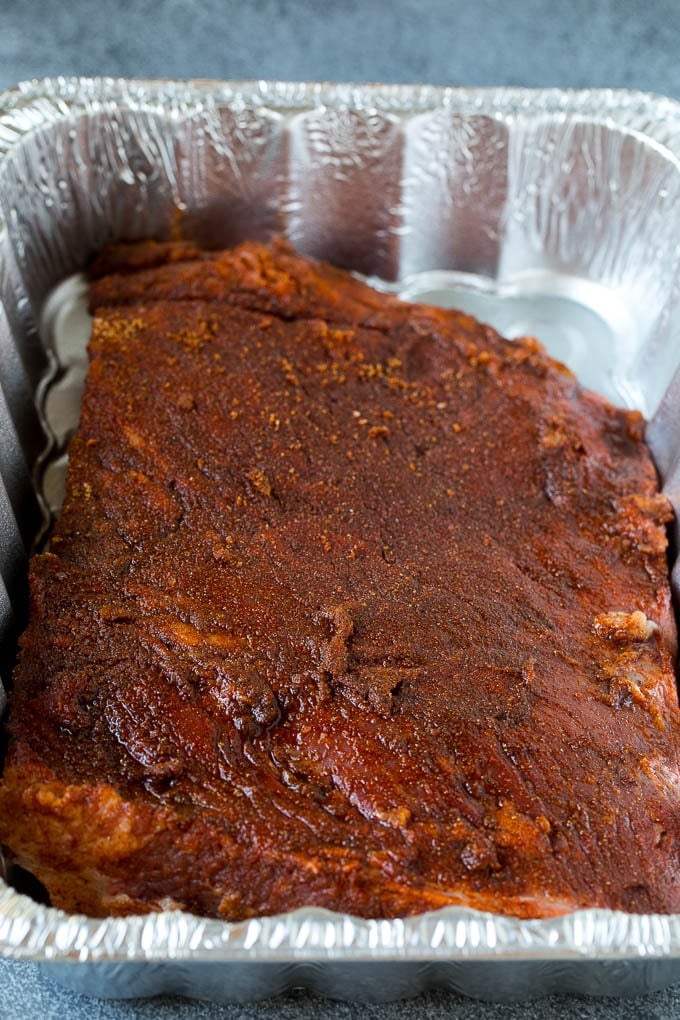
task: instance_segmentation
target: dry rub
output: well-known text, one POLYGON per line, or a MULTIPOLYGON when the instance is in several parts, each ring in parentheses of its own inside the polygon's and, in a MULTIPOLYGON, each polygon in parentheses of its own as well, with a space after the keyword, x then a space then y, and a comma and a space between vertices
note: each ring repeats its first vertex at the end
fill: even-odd
POLYGON ((9 743, 0 795, 0 835, 14 858, 44 883, 55 906, 98 916, 171 908, 236 919, 313 904, 372 917, 403 915, 455 903, 528 918, 597 905, 636 911, 679 911, 678 709, 664 526, 669 517, 637 416, 588 393, 532 339, 511 343, 464 314, 399 303, 341 272, 296 256, 287 246, 248 244, 218 255, 183 245, 124 245, 103 255, 93 266, 91 363, 79 430, 72 443, 66 502, 48 551, 32 560, 30 622, 23 637, 9 712, 9 743))

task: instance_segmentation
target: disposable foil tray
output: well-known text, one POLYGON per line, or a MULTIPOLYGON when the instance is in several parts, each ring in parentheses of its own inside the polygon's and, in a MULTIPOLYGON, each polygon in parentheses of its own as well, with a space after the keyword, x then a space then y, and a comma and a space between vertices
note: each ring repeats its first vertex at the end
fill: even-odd
MULTIPOLYGON (((111 240, 182 235, 213 246, 283 234, 300 250, 354 270, 402 296, 462 307, 510 335, 535 334, 588 385, 619 403, 637 407, 651 420, 647 433, 668 494, 680 508, 680 372, 680 105, 668 99, 627 92, 448 88, 265 82, 199 83, 56 79, 22 85, 0 96, 0 664, 6 680, 14 642, 26 614, 26 556, 58 505, 64 447, 77 414, 87 328, 80 271, 93 253, 111 240)), ((103 921, 65 915, 0 882, 0 954, 40 962, 77 991, 116 997, 174 992, 222 1000, 255 999, 301 984, 339 998, 387 1001, 439 985, 486 999, 508 999, 560 991, 622 996, 680 981, 680 917, 587 910, 548 920, 522 921, 456 908, 395 920, 363 920, 314 908, 232 924, 171 912, 103 921)))

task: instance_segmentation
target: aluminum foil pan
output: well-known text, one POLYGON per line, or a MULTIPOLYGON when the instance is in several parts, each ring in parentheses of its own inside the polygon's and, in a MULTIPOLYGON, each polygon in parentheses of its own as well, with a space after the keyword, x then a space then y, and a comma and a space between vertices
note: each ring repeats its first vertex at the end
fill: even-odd
MULTIPOLYGON (((60 498, 60 458, 77 410, 86 328, 82 283, 72 278, 99 247, 112 240, 183 234, 212 245, 284 233, 301 250, 358 271, 405 297, 464 307, 511 335, 535 333, 588 384, 620 403, 638 407, 650 418, 649 436, 668 494, 680 505, 680 253, 680 104, 636 93, 500 90, 275 83, 197 83, 57 79, 21 85, 0 97, 0 620, 4 677, 26 608, 25 575, 28 552, 60 498)), ((119 997, 175 992, 219 1000, 259 998, 301 984, 339 998, 387 1001, 437 985, 487 999, 510 999, 558 991, 618 995, 649 991, 680 980, 680 915, 647 917, 593 909, 543 921, 520 921, 452 907, 404 920, 362 920, 317 909, 232 924, 175 913, 97 921, 47 908, 0 881, 0 954, 37 961, 77 991, 119 997)))

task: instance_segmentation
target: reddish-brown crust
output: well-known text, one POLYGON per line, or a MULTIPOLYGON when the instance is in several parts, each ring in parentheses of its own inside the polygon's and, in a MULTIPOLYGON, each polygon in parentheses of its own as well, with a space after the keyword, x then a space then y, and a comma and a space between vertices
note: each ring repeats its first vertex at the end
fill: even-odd
POLYGON ((0 797, 0 838, 45 883, 56 905, 93 914, 153 910, 169 905, 233 919, 315 904, 370 917, 408 914, 452 903, 523 916, 543 916, 593 904, 637 911, 678 911, 678 708, 672 664, 675 643, 665 557, 668 510, 642 437, 643 421, 585 391, 531 339, 510 343, 462 313, 403 304, 281 245, 248 245, 215 255, 178 245, 142 245, 111 250, 93 267, 91 363, 79 431, 72 443, 66 502, 49 551, 32 561, 30 622, 22 641, 9 718, 10 742, 0 797))

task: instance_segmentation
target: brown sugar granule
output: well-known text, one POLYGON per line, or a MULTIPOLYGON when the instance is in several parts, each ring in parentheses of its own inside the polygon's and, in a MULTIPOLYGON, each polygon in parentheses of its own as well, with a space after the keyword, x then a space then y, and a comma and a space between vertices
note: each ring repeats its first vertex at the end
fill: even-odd
POLYGON ((66 501, 49 550, 32 562, 30 624, 23 635, 9 713, 9 742, 0 794, 0 835, 14 859, 42 880, 56 906, 97 915, 179 908, 235 920, 312 904, 371 917, 406 915, 454 903, 529 918, 598 905, 635 911, 679 911, 678 708, 673 671, 674 638, 665 555, 668 509, 642 436, 642 419, 587 392, 533 340, 510 343, 465 314, 399 302, 328 266, 297 256, 286 244, 247 244, 219 254, 177 244, 120 246, 103 254, 92 267, 93 333, 81 424, 71 446, 66 501))

